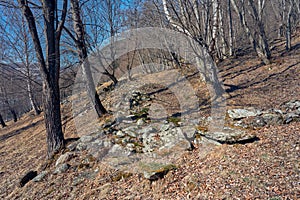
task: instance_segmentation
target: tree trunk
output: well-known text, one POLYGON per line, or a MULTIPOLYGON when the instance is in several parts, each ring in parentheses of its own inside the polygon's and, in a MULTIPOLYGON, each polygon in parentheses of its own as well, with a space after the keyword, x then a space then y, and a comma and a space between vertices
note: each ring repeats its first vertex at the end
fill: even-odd
POLYGON ((10 108, 10 111, 12 115, 14 123, 15 122, 17 122, 18 118, 17 119, 17 115, 14 109, 10 108))
MULTIPOLYGON (((86 80, 86 85, 90 100, 97 113, 98 117, 100 117, 107 112, 100 100, 100 98, 96 91, 95 86, 90 68, 90 65, 88 59, 87 50, 85 42, 84 30, 84 26, 81 19, 80 14, 79 0, 71 0, 72 17, 73 21, 73 25, 76 36, 75 40, 79 57, 82 64, 82 70, 86 80)), ((118 82, 114 76, 110 78, 114 81, 118 82)))
POLYGON ((219 29, 221 40, 220 38, 221 45, 220 56, 219 56, 222 60, 226 58, 226 47, 225 36, 226 38, 224 28, 223 15, 222 10, 223 9, 219 8, 219 29))
POLYGON ((35 113, 35 115, 39 115, 40 113, 40 111, 37 106, 35 102, 34 101, 32 88, 32 84, 30 70, 29 52, 28 49, 28 38, 25 27, 25 20, 23 16, 22 18, 22 27, 24 35, 23 34, 24 40, 24 45, 25 63, 26 73, 27 85, 27 89, 28 95, 31 105, 31 106, 35 113))
POLYGON ((18 0, 24 16, 25 16, 34 45, 43 82, 43 99, 44 115, 47 135, 48 157, 50 158, 64 147, 64 138, 62 130, 60 106, 59 79, 59 68, 60 70, 59 62, 60 58, 59 51, 59 44, 62 28, 65 20, 67 8, 67 0, 63 0, 63 8, 61 16, 61 20, 59 24, 55 14, 56 8, 56 1, 52 1, 42 0, 43 11, 45 42, 46 40, 46 51, 42 50, 41 42, 37 30, 35 18, 26 0, 18 0), (44 56, 44 52, 46 52, 46 62, 44 56), (55 29, 55 20, 57 26, 55 29))
POLYGON ((231 0, 228 0, 228 13, 229 29, 229 34, 228 32, 229 36, 229 56, 233 56, 234 54, 233 47, 234 49, 233 44, 234 39, 233 36, 234 38, 233 33, 233 24, 232 19, 231 4, 231 0))
POLYGON ((2 115, 0 113, 0 121, 2 128, 6 127, 5 121, 3 119, 2 115))
POLYGON ((33 95, 31 81, 29 80, 27 80, 27 89, 28 93, 31 106, 35 114, 35 115, 39 115, 41 112, 35 102, 33 95))
POLYGON ((236 3, 235 0, 231 0, 232 5, 236 12, 239 16, 240 20, 240 22, 246 33, 250 42, 253 46, 253 47, 256 52, 258 56, 265 64, 269 64, 270 62, 270 61, 267 55, 265 55, 264 51, 263 51, 260 49, 258 44, 250 30, 250 29, 246 21, 245 16, 245 11, 244 4, 241 9, 238 8, 236 3))
POLYGON ((292 11, 293 3, 294 2, 290 1, 290 5, 289 10, 287 15, 286 30, 286 49, 288 52, 291 48, 291 19, 292 11))
POLYGON ((259 45, 261 50, 264 55, 265 59, 269 60, 268 61, 264 61, 266 65, 270 63, 271 53, 270 51, 268 42, 267 37, 265 31, 264 24, 262 21, 262 13, 263 5, 262 5, 264 1, 259 1, 259 8, 258 12, 254 4, 253 0, 249 0, 250 5, 253 11, 254 16, 256 21, 258 25, 259 31, 259 45))
POLYGON ((48 154, 50 157, 55 154, 64 147, 64 139, 62 131, 61 117, 60 106, 60 102, 59 91, 57 90, 57 86, 55 85, 44 84, 43 93, 43 98, 44 114, 45 122, 46 126, 47 136, 48 154))
POLYGON ((212 3, 213 10, 212 25, 212 36, 211 41, 209 47, 209 52, 212 53, 217 49, 218 51, 217 31, 218 33, 219 25, 219 4, 218 0, 213 0, 212 3))

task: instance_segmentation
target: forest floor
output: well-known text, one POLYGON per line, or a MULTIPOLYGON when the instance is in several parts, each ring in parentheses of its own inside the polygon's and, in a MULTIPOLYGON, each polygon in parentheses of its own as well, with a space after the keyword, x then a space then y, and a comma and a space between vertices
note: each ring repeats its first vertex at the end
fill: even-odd
MULTIPOLYGON (((100 162, 90 158, 88 168, 89 173, 95 172, 95 176, 74 184, 75 179, 82 175, 83 171, 68 171, 67 173, 47 175, 42 182, 30 182, 21 188, 17 186, 21 176, 30 170, 40 170, 46 162, 46 137, 43 116, 35 116, 31 114, 26 114, 16 123, 8 122, 6 127, 0 129, 0 199, 270 199, 274 200, 285 199, 300 199, 300 166, 299 162, 300 154, 300 122, 294 122, 289 124, 269 126, 254 130, 248 130, 261 139, 255 142, 246 144, 222 145, 214 148, 209 154, 202 156, 197 149, 185 153, 176 163, 178 168, 169 172, 164 178, 151 182, 138 174, 131 174, 127 176, 120 175, 118 170, 105 166, 100 162)), ((272 64, 263 66, 256 57, 250 54, 223 61, 218 66, 227 94, 227 109, 248 106, 262 109, 279 108, 282 104, 291 100, 300 100, 300 37, 293 39, 293 48, 289 53, 284 53, 283 41, 278 41, 273 50, 272 64)), ((62 106, 63 114, 64 131, 66 139, 77 137, 71 115, 71 104, 62 106)), ((199 78, 195 77, 190 80, 196 84, 199 78)), ((51 165, 50 170, 55 166, 51 165)))

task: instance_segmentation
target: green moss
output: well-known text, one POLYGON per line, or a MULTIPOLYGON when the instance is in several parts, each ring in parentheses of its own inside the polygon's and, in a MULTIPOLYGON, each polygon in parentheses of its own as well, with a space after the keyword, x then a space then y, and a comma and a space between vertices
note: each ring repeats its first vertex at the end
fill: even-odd
POLYGON ((112 181, 115 182, 116 182, 122 179, 127 179, 133 175, 133 174, 128 172, 124 172, 120 171, 121 172, 117 172, 116 174, 112 176, 112 181))
POLYGON ((137 119, 144 118, 146 119, 148 117, 149 113, 147 112, 149 112, 149 108, 142 108, 141 110, 136 112, 132 113, 137 119))
POLYGON ((170 121, 172 123, 176 126, 179 126, 180 121, 181 123, 181 118, 177 117, 170 116, 172 117, 168 117, 167 120, 170 124, 170 121))
POLYGON ((144 170, 150 172, 160 173, 163 172, 167 172, 171 170, 175 170, 179 168, 175 165, 173 164, 169 164, 153 163, 140 163, 140 167, 144 170))

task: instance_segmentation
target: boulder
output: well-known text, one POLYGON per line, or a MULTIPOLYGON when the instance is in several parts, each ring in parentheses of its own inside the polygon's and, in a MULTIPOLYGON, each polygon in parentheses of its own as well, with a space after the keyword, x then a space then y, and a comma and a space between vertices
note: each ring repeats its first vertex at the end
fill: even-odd
POLYGON ((227 143, 225 144, 242 143, 246 143, 246 142, 258 139, 255 135, 248 134, 247 132, 242 130, 230 128, 228 127, 224 127, 223 131, 219 132, 207 132, 200 134, 203 136, 209 139, 215 140, 216 141, 222 144, 227 143))
POLYGON ((260 115, 262 112, 261 111, 254 108, 246 108, 242 109, 232 109, 228 110, 228 114, 231 119, 236 120, 249 117, 254 117, 260 115))
POLYGON ((154 163, 141 163, 139 166, 140 170, 143 172, 144 178, 149 179, 147 180, 154 181, 162 178, 171 170, 176 170, 177 168, 176 166, 172 164, 168 164, 156 163, 152 162, 154 163))
POLYGON ((74 157, 74 154, 70 152, 68 152, 66 153, 61 155, 57 160, 55 166, 58 166, 59 165, 67 162, 74 157))
POLYGON ((69 169, 70 165, 66 163, 64 163, 56 167, 55 172, 54 170, 53 174, 60 174, 65 172, 69 169))
POLYGON ((42 171, 41 173, 36 176, 36 177, 31 180, 34 182, 38 182, 42 181, 42 179, 49 173, 46 171, 42 171))

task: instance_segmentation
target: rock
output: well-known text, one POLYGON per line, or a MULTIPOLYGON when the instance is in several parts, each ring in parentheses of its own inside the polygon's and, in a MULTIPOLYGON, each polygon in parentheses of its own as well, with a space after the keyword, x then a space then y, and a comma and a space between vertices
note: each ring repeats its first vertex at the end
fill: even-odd
POLYGON ((148 134, 157 132, 157 129, 156 129, 151 126, 147 126, 149 127, 146 127, 138 131, 139 133, 143 135, 144 134, 148 134))
POLYGON ((39 182, 49 173, 46 171, 42 171, 41 173, 31 180, 34 182, 39 182))
POLYGON ((116 124, 117 121, 115 120, 111 120, 113 121, 109 121, 103 124, 102 127, 104 129, 112 127, 115 123, 116 124))
POLYGON ((79 142, 73 142, 67 146, 67 149, 71 151, 75 151, 77 146, 79 142))
POLYGON ((74 154, 70 152, 68 152, 66 153, 61 155, 57 160, 55 166, 57 166, 63 163, 65 163, 70 160, 70 159, 74 157, 74 154))
POLYGON ((160 129, 160 131, 166 131, 175 127, 172 123, 166 123, 168 124, 163 124, 160 129))
POLYGON ((127 150, 120 145, 118 144, 114 144, 116 145, 113 145, 111 149, 110 149, 108 153, 110 156, 117 157, 119 156, 122 157, 131 155, 131 152, 127 150))
POLYGON ((131 143, 127 143, 129 144, 126 144, 126 148, 130 151, 132 152, 135 151, 135 144, 131 143))
POLYGON ((117 135, 120 139, 121 138, 125 137, 125 133, 123 131, 119 130, 118 132, 117 130, 116 137, 117 135))
POLYGON ((19 187, 22 187, 26 185, 24 184, 26 184, 31 180, 37 176, 37 171, 31 171, 27 172, 20 180, 19 183, 19 187))
POLYGON ((83 183, 85 179, 82 177, 76 177, 73 179, 72 186, 76 186, 82 183, 82 181, 83 183))
POLYGON ((282 114, 272 113, 265 113, 267 114, 263 114, 262 117, 264 122, 269 125, 282 124, 283 120, 282 116, 280 115, 282 114))
POLYGON ((137 135, 136 131, 138 128, 134 126, 129 126, 131 127, 128 127, 122 130, 125 132, 125 133, 131 137, 137 137, 137 135))
POLYGON ((151 181, 154 181, 162 178, 171 170, 176 170, 177 168, 175 165, 171 164, 152 163, 144 163, 139 166, 141 170, 142 171, 145 178, 151 181))
POLYGON ((126 134, 127 134, 131 137, 136 138, 137 137, 137 133, 131 131, 127 131, 126 134))
POLYGON ((141 118, 142 119, 138 119, 136 123, 137 123, 138 126, 141 126, 145 124, 144 120, 141 118))
POLYGON ((298 108, 300 108, 300 100, 291 100, 293 101, 288 101, 290 102, 285 103, 284 107, 288 109, 289 110, 294 110, 298 108))
POLYGON ((227 111, 230 118, 234 119, 235 120, 236 120, 249 117, 253 117, 257 116, 261 114, 261 111, 254 108, 246 108, 244 109, 232 109, 227 111))
POLYGON ((205 137, 197 137, 194 139, 194 143, 199 145, 200 144, 205 144, 203 145, 211 144, 216 145, 218 146, 222 144, 214 140, 209 139, 205 137))
POLYGON ((287 124, 293 121, 299 121, 300 119, 300 115, 296 113, 292 112, 291 113, 287 113, 284 117, 284 123, 287 124))
POLYGON ((228 127, 224 127, 223 131, 221 132, 207 132, 201 135, 209 139, 215 140, 216 141, 222 144, 225 143, 229 144, 238 143, 243 143, 249 141, 258 139, 257 138, 257 137, 253 135, 251 135, 242 130, 234 129, 228 127))
POLYGON ((85 135, 80 138, 80 142, 85 143, 91 142, 91 141, 95 139, 91 136, 89 135, 85 135))
POLYGON ((250 124, 254 127, 262 127, 266 125, 266 123, 263 117, 261 116, 256 116, 258 117, 254 118, 253 122, 250 124))
POLYGON ((156 150, 161 151, 168 151, 169 153, 176 152, 177 153, 181 151, 194 149, 193 148, 192 142, 194 139, 194 137, 196 130, 194 127, 173 127, 172 125, 166 124, 169 126, 166 128, 162 128, 165 130, 155 133, 149 133, 151 134, 144 133, 142 137, 143 147, 144 145, 143 151, 144 153, 153 152, 156 150))
POLYGON ((63 173, 67 171, 69 169, 70 165, 66 163, 62 164, 56 167, 55 172, 54 170, 53 174, 58 174, 63 173))
POLYGON ((79 142, 81 143, 78 143, 77 147, 76 145, 76 150, 81 151, 86 150, 87 149, 87 145, 85 143, 79 142))

